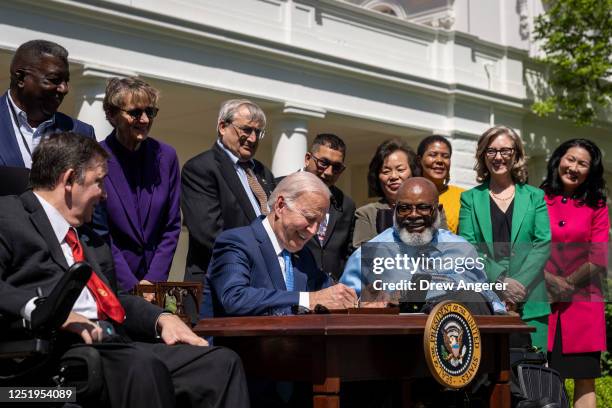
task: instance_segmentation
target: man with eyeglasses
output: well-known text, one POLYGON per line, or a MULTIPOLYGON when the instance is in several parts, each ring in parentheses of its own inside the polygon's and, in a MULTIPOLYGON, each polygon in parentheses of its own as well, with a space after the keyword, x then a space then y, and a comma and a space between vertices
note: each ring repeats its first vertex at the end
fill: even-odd
POLYGON ((465 303, 476 314, 504 314, 506 309, 494 292, 484 287, 487 283, 484 265, 480 265, 476 249, 463 238, 439 227, 441 206, 438 202, 438 192, 436 186, 430 181, 422 177, 413 177, 405 180, 398 190, 395 208, 394 225, 363 245, 352 254, 348 261, 340 281, 355 290, 362 300, 375 302, 380 299, 399 301, 418 297, 417 292, 424 292, 422 300, 426 301, 425 310, 441 300, 451 299, 465 303), (381 290, 382 282, 389 283, 402 282, 402 280, 415 281, 416 285, 397 290, 389 286, 381 290), (385 271, 373 269, 377 264, 376 259, 384 259, 385 271), (372 261, 372 269, 367 267, 368 261, 372 261), (475 291, 469 288, 484 288, 475 291), (362 255, 366 262, 362 266, 362 255), (374 280, 382 280, 377 285, 374 280))
POLYGON ((335 282, 340 278, 346 261, 353 249, 352 244, 352 238, 354 226, 355 205, 352 199, 335 185, 345 168, 344 162, 346 155, 346 146, 342 139, 335 134, 324 133, 316 136, 308 153, 306 153, 303 170, 315 175, 321 179, 329 188, 331 193, 330 206, 315 236, 308 242, 307 246, 313 254, 318 268, 330 276, 335 282))
POLYGON ((270 212, 266 217, 257 218, 248 226, 225 231, 219 235, 215 243, 207 277, 212 296, 205 297, 207 316, 288 315, 315 308, 342 309, 355 306, 357 300, 355 291, 342 284, 331 285, 331 279, 317 268, 311 253, 303 247, 316 233, 329 205, 330 191, 318 178, 307 172, 296 172, 284 178, 273 192, 269 200, 270 212))
POLYGON ((58 132, 70 131, 95 139, 93 127, 57 111, 68 91, 68 83, 70 78, 67 49, 58 44, 43 40, 32 40, 21 45, 16 51, 10 66, 10 88, 0 99, 0 166, 12 167, 17 174, 23 172, 17 168, 31 168, 32 153, 41 140, 58 132))
MULTIPOLYGON (((225 230, 248 225, 260 215, 267 215, 269 211, 267 200, 275 185, 274 178, 270 170, 254 158, 259 143, 265 133, 266 117, 261 108, 251 101, 243 99, 234 99, 222 102, 217 122, 217 139, 212 148, 190 159, 183 168, 181 179, 181 205, 184 222, 189 232, 189 245, 187 257, 185 281, 203 281, 211 256, 213 244, 219 233, 225 230)), ((209 296, 209 288, 205 286, 204 299, 209 296)))

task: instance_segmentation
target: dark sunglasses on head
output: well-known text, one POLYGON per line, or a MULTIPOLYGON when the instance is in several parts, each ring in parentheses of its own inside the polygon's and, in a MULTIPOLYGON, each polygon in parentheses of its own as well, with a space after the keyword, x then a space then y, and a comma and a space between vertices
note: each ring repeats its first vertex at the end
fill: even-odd
POLYGON ((332 171, 334 174, 338 174, 344 171, 346 167, 343 163, 336 162, 332 162, 324 158, 318 158, 312 154, 311 153, 311 157, 315 162, 316 166, 322 171, 326 170, 327 168, 331 166, 332 167, 332 171))
POLYGON ((139 108, 131 109, 132 110, 127 110, 119 108, 121 111, 125 112, 134 119, 137 120, 141 118, 143 113, 145 113, 149 119, 152 119, 156 117, 159 111, 159 109, 154 107, 148 107, 143 109, 139 108))

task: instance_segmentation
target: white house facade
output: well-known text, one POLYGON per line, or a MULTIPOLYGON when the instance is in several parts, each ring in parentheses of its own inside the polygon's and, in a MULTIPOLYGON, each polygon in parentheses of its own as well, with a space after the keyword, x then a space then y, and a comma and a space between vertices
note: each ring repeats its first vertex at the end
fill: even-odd
MULTIPOLYGON (((235 97, 248 97, 263 107, 269 119, 266 137, 261 143, 256 157, 269 166, 277 177, 301 168, 308 143, 319 132, 335 132, 348 144, 347 168, 338 185, 360 205, 368 201, 366 178, 368 163, 377 145, 389 137, 402 137, 415 147, 421 138, 432 133, 446 134, 453 143, 452 183, 467 187, 475 185, 474 154, 477 137, 492 124, 505 124, 518 130, 527 144, 530 160, 530 182, 537 184, 542 176, 547 156, 562 140, 573 137, 590 137, 605 151, 612 151, 612 120, 601 121, 591 128, 577 128, 566 122, 536 117, 529 110, 542 68, 532 57, 538 52, 531 35, 534 17, 543 11, 541 0, 230 0, 13 0, 0 2, 0 84, 8 88, 9 63, 15 49, 25 41, 40 38, 58 42, 69 50, 71 66, 70 92, 60 110, 93 125, 100 140, 110 132, 101 108, 106 80, 112 76, 138 75, 161 90, 160 112, 151 135, 176 147, 181 163, 214 144, 217 112, 221 101, 235 97)), ((182 274, 184 238, 173 266, 173 274, 182 274)), ((606 155, 606 168, 612 169, 612 157, 606 155)))

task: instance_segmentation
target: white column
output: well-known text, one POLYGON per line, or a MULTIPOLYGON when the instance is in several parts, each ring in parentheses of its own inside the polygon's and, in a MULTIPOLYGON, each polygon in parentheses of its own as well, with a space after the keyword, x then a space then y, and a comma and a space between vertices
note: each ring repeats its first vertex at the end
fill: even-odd
POLYGON ((466 188, 470 188, 478 184, 476 181, 476 172, 474 171, 475 157, 478 135, 453 134, 447 138, 451 141, 453 149, 450 174, 451 176, 450 184, 457 185, 466 188))
POLYGON ((308 148, 308 118, 325 118, 325 112, 323 109, 310 107, 289 103, 285 103, 285 105, 275 130, 273 137, 272 171, 275 177, 285 176, 298 170, 303 166, 305 154, 308 148))
POLYGON ((300 118, 283 118, 279 124, 277 131, 274 135, 273 142, 274 149, 272 163, 272 171, 276 178, 287 175, 296 171, 303 166, 304 157, 307 150, 307 120, 300 118))
POLYGON ((107 83, 110 78, 118 76, 122 77, 135 75, 130 72, 119 72, 103 67, 88 65, 83 66, 82 76, 72 84, 71 92, 75 95, 75 110, 78 119, 93 126, 98 141, 104 140, 112 130, 112 126, 107 121, 102 107, 107 83))

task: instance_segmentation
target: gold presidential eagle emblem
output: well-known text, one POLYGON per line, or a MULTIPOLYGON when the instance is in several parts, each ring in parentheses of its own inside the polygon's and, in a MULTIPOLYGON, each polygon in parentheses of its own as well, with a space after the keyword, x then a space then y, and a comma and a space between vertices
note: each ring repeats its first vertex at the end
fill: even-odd
POLYGON ((445 300, 434 307, 427 320, 424 336, 424 348, 427 365, 434 378, 442 385, 456 389, 464 387, 472 381, 478 370, 481 359, 481 340, 480 333, 474 318, 465 306, 460 303, 445 300))

